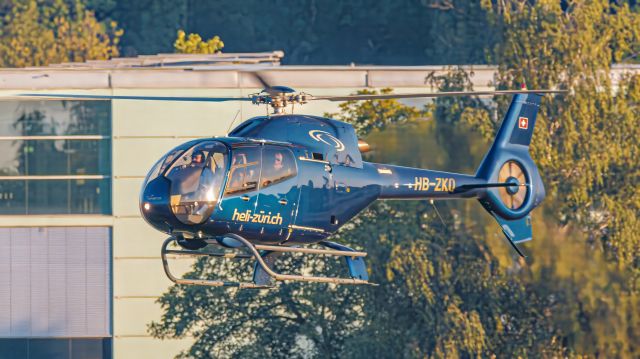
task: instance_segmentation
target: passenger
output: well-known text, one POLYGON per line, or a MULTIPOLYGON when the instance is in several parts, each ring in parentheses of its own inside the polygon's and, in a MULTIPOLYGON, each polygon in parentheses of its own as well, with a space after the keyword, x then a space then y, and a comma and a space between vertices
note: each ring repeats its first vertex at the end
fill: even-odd
POLYGON ((284 155, 280 152, 276 152, 274 156, 274 161, 273 168, 276 172, 277 173, 281 171, 284 167, 283 160, 284 155))
POLYGON ((176 178, 177 181, 180 185, 180 193, 187 198, 192 198, 197 200, 198 194, 202 189, 201 187, 203 182, 202 176, 211 176, 212 174, 210 170, 204 168, 206 157, 205 153, 201 151, 194 151, 191 157, 191 161, 181 169, 176 178))
POLYGON ((247 162, 246 154, 242 153, 237 153, 239 154, 234 154, 232 160, 232 166, 235 165, 239 165, 246 164, 247 162))
POLYGON ((291 164, 286 161, 289 157, 284 156, 283 152, 278 151, 274 153, 273 162, 271 167, 267 173, 263 177, 262 186, 265 187, 278 182, 289 177, 292 171, 291 168, 291 164))
MULTIPOLYGON (((209 192, 209 190, 213 184, 214 175, 211 166, 205 166, 204 153, 201 153, 201 158, 198 160, 202 162, 197 162, 195 166, 202 164, 202 170, 200 175, 198 188, 197 192, 201 194, 209 192)), ((200 195, 198 198, 206 198, 200 195)), ((208 162, 211 164, 211 161, 208 162)))

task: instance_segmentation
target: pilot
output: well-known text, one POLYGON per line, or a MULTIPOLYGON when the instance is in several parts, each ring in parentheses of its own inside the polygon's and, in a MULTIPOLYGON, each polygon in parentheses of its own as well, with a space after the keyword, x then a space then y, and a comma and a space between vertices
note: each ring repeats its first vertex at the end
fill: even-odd
POLYGON ((216 183, 215 179, 220 177, 214 177, 214 171, 217 169, 212 155, 205 164, 206 155, 201 151, 192 155, 192 162, 190 166, 201 169, 196 190, 192 194, 192 200, 195 201, 195 205, 192 209, 192 214, 199 216, 204 215, 208 209, 212 208, 213 203, 216 199, 215 191, 219 183, 216 183))
MULTIPOLYGON (((205 156, 203 152, 195 150, 192 154, 189 162, 175 167, 172 171, 170 176, 171 180, 179 186, 179 193, 182 195, 193 192, 197 189, 201 172, 201 169, 204 165, 205 156)), ((183 159, 187 161, 188 157, 183 159)))
POLYGON ((190 166, 196 166, 201 167, 204 165, 205 155, 203 151, 194 151, 191 157, 191 161, 190 166))

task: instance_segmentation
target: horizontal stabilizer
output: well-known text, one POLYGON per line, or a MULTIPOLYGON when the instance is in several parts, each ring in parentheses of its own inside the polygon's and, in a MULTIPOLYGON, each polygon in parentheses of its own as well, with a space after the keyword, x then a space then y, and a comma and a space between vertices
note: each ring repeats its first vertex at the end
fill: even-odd
POLYGON ((493 216, 501 226, 503 232, 509 241, 520 256, 525 257, 516 245, 518 243, 529 241, 532 237, 531 216, 529 214, 522 218, 514 220, 510 220, 504 219, 497 215, 491 212, 493 216))
MULTIPOLYGON (((365 262, 363 257, 355 257, 345 256, 346 261, 349 271, 351 277, 356 279, 363 280, 368 280, 368 274, 365 262)), ((326 241, 321 241, 320 244, 332 249, 347 252, 356 252, 351 248, 334 242, 326 241)))

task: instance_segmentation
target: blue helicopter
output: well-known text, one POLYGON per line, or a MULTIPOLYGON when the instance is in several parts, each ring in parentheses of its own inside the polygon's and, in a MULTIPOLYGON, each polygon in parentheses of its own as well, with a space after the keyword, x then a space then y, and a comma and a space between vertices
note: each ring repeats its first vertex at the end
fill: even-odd
POLYGON ((327 240, 332 234, 376 200, 476 198, 497 221, 510 244, 522 256, 517 244, 532 239, 530 212, 545 198, 545 190, 536 166, 528 151, 542 94, 562 92, 551 90, 533 90, 329 96, 314 96, 283 86, 271 86, 258 75, 254 75, 266 86, 262 92, 245 97, 182 97, 104 96, 61 94, 26 94, 22 96, 44 98, 186 101, 248 101, 273 108, 274 114, 249 119, 230 131, 226 137, 205 138, 187 142, 171 150, 154 165, 144 180, 140 196, 140 210, 143 217, 154 228, 169 235, 161 250, 163 267, 168 278, 178 284, 256 288, 270 287, 277 281, 300 281, 345 284, 369 284, 364 252, 327 240), (474 175, 454 173, 365 162, 361 157, 370 147, 358 138, 353 127, 347 123, 323 117, 284 113, 287 106, 319 100, 338 101, 436 97, 497 94, 513 96, 513 100, 491 147, 474 175), (170 273, 168 254, 255 260, 253 280, 249 282, 179 278, 170 273), (350 278, 276 273, 272 265, 284 252, 345 257, 350 278), (170 243, 177 243, 181 249, 169 249, 170 243), (224 250, 213 251, 216 246, 224 250))

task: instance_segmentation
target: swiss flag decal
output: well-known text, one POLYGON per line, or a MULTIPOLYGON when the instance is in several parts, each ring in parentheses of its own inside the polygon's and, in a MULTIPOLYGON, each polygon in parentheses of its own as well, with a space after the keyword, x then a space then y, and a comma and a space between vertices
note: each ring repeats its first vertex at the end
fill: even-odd
POLYGON ((524 130, 528 129, 528 118, 524 117, 519 117, 518 122, 518 126, 520 129, 524 129, 524 130))

